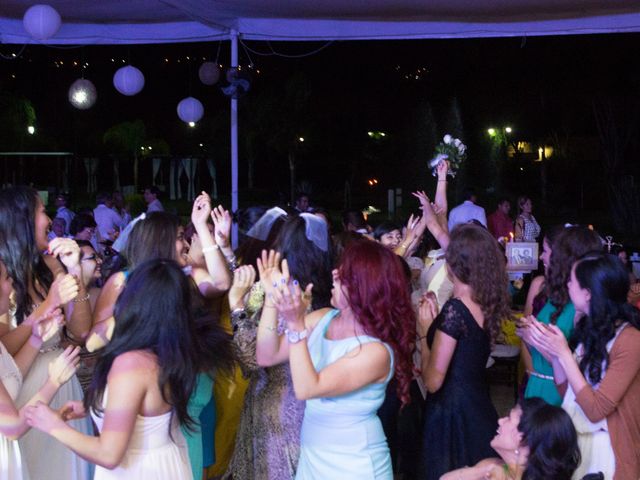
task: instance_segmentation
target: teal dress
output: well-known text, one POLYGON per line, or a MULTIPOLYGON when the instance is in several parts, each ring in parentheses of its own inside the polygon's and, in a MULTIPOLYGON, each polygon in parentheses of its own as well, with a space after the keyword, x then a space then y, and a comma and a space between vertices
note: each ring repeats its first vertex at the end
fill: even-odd
POLYGON ((182 424, 181 429, 186 441, 193 477, 196 480, 202 478, 203 466, 203 445, 201 423, 199 419, 201 413, 210 401, 212 397, 213 387, 213 380, 207 373, 198 374, 196 386, 189 400, 187 409, 190 416, 196 422, 191 431, 182 424))
MULTIPOLYGON (((377 412, 384 400, 386 387, 394 372, 393 353, 389 346, 383 343, 391 355, 390 373, 383 383, 370 384, 358 390, 337 397, 309 399, 306 403, 301 432, 301 451, 295 480, 329 479, 354 480, 393 480, 393 475, 390 454, 385 435, 377 412)), ((365 335, 337 340, 326 339, 326 333, 331 321, 340 311, 332 310, 321 319, 308 339, 308 348, 315 370, 319 371, 348 354, 357 350, 361 345, 372 342, 380 342, 379 339, 365 335)))
MULTIPOLYGON (((553 369, 550 363, 533 347, 529 347, 534 371, 529 373, 529 377, 526 390, 525 391, 524 398, 539 397, 543 399, 551 405, 560 406, 563 400, 556 387, 553 377, 553 369)), ((575 308, 570 301, 564 308, 556 321, 556 325, 563 333, 567 340, 571 336, 574 326, 575 308)), ((548 301, 538 314, 537 318, 541 323, 549 324, 551 316, 557 309, 548 301)))

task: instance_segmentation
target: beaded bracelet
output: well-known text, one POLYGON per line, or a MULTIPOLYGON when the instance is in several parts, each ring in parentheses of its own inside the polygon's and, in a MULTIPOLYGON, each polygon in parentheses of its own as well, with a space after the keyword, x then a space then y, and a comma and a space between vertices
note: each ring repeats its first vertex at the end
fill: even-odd
POLYGON ((77 298, 72 301, 75 303, 81 303, 89 300, 90 298, 90 293, 87 292, 85 296, 79 299, 77 298))

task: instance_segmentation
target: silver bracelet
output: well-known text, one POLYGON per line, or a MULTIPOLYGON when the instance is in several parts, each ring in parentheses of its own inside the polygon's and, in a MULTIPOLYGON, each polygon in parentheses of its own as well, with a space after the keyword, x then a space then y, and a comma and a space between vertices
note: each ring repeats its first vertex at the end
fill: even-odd
POLYGON ((219 249, 219 245, 215 244, 203 248, 202 251, 203 254, 205 254, 219 249))

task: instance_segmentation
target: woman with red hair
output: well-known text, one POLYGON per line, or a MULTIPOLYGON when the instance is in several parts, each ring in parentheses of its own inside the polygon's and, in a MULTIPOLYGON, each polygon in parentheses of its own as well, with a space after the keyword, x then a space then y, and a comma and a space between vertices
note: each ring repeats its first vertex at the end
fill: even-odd
POLYGON ((307 400, 301 434, 301 452, 296 479, 329 478, 337 475, 342 479, 392 479, 393 475, 388 446, 377 411, 384 399, 387 384, 395 373, 398 386, 398 396, 404 404, 409 402, 409 385, 413 375, 411 357, 414 346, 416 323, 401 261, 395 254, 379 244, 366 240, 358 240, 349 245, 343 254, 340 267, 333 271, 332 309, 322 309, 306 314, 310 299, 312 285, 302 292, 296 280, 289 282, 286 261, 272 279, 277 286, 265 303, 265 308, 276 307, 288 327, 285 335, 273 343, 272 360, 289 358, 295 394, 298 398, 307 400))

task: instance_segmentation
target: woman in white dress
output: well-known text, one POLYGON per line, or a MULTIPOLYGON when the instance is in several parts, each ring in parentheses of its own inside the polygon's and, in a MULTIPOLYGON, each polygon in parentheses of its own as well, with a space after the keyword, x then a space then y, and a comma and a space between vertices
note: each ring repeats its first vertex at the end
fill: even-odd
POLYGON ((192 313, 193 287, 177 263, 170 260, 155 259, 145 262, 134 269, 118 299, 115 310, 115 328, 112 339, 104 349, 94 369, 94 376, 83 406, 80 402, 72 402, 59 414, 42 403, 30 408, 26 414, 29 425, 51 435, 67 447, 97 465, 95 479, 190 480, 192 475, 183 435, 177 425, 193 425, 195 420, 188 415, 187 406, 199 372, 203 367, 196 343, 192 313), (89 410, 100 431, 99 436, 84 435, 67 425, 64 420, 84 415, 89 410))
MULTIPOLYGON (((47 234, 51 221, 46 214, 44 205, 34 189, 27 187, 12 187, 0 191, 0 260, 4 265, 12 282, 14 310, 0 320, 0 337, 10 355, 15 355, 29 339, 32 330, 27 318, 34 312, 38 315, 63 305, 66 318, 66 335, 81 344, 91 326, 91 314, 87 292, 83 283, 76 280, 81 278, 79 261, 80 253, 78 246, 70 239, 57 238, 48 244, 47 234)), ((32 479, 46 478, 52 480, 85 480, 90 478, 90 465, 57 442, 38 431, 29 431, 19 439, 22 457, 32 479)), ((61 335, 51 337, 42 344, 29 372, 25 377, 16 404, 20 406, 26 404, 41 387, 47 378, 49 365, 63 350, 60 346, 61 335)), ((52 408, 59 408, 69 400, 82 398, 82 391, 75 375, 71 380, 61 387, 51 401, 52 408)), ((87 420, 76 423, 75 427, 91 433, 91 423, 87 420)))
POLYGON ((536 348, 552 361, 554 377, 557 388, 564 396, 562 407, 571 417, 578 433, 578 442, 582 455, 582 461, 573 478, 580 479, 587 474, 602 473, 606 480, 640 479, 640 458, 637 447, 640 442, 640 312, 626 301, 629 284, 628 273, 619 258, 603 252, 587 253, 574 263, 568 285, 569 294, 577 313, 575 330, 571 340, 574 352, 556 325, 547 327, 534 322, 527 326, 528 334, 536 348))
MULTIPOLYGON (((43 339, 55 334, 62 322, 61 310, 55 310, 48 315, 35 318, 33 314, 29 320, 32 325, 32 332, 28 342, 18 352, 15 359, 8 353, 2 342, 0 342, 0 413, 0 473, 2 480, 24 480, 29 478, 26 468, 23 464, 17 439, 28 430, 24 416, 25 406, 17 410, 15 402, 22 384, 22 379, 33 363, 43 339)), ((38 402, 49 403, 61 385, 70 379, 75 372, 78 361, 79 350, 70 347, 49 365, 47 380, 26 405, 32 405, 38 402)), ((5 267, 0 263, 0 309, 6 309, 8 296, 11 290, 11 281, 7 276, 5 267)))

